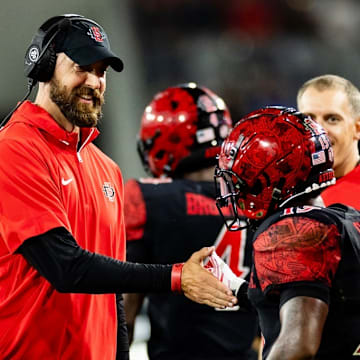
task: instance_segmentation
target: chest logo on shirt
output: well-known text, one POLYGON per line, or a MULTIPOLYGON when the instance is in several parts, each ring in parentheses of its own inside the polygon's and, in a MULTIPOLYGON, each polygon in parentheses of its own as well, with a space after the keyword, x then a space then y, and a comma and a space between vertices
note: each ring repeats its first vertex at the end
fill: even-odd
POLYGON ((62 178, 61 181, 62 185, 65 186, 69 185, 73 180, 73 178, 66 179, 62 178))
POLYGON ((104 182, 103 186, 102 187, 103 192, 106 198, 108 198, 109 201, 114 202, 115 198, 115 190, 111 183, 109 182, 104 182))

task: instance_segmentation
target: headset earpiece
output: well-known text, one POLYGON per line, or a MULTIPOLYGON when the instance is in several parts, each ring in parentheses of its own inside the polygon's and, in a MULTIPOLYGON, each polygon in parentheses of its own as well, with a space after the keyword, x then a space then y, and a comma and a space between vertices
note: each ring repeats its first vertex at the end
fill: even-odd
POLYGON ((36 81, 45 82, 49 82, 54 72, 56 63, 56 53, 53 45, 50 45, 46 50, 40 59, 38 59, 36 63, 31 67, 29 72, 26 76, 36 81))

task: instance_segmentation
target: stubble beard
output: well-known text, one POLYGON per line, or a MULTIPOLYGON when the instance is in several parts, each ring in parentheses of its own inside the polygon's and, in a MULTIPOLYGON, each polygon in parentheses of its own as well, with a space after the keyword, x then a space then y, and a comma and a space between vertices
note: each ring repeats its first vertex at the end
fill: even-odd
POLYGON ((98 89, 93 89, 86 87, 80 87, 73 89, 70 93, 66 86, 61 86, 60 82, 54 78, 50 82, 50 98, 59 108, 65 117, 74 125, 80 127, 95 127, 98 123, 102 116, 102 106, 104 103, 104 97, 98 89), (90 95, 93 99, 91 104, 79 102, 79 96, 90 95))

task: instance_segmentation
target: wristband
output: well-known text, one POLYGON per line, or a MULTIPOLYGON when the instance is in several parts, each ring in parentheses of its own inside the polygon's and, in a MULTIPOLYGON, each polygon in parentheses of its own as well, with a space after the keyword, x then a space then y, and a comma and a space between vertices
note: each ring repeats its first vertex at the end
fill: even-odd
POLYGON ((177 263, 172 266, 171 279, 171 289, 174 293, 175 292, 181 293, 182 291, 181 284, 181 280, 182 270, 184 263, 177 263))

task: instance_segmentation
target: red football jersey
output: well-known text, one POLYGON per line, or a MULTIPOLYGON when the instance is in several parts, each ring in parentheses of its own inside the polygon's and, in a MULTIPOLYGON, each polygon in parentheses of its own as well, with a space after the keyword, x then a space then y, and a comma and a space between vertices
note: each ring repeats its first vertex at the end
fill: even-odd
POLYGON ((116 164, 91 143, 98 133, 96 128, 81 128, 81 146, 77 148, 78 134, 64 131, 45 110, 29 102, 25 102, 15 113, 10 121, 0 132, 0 152, 1 156, 0 177, 1 198, 0 203, 0 358, 25 359, 114 359, 116 350, 116 309, 114 294, 98 295, 60 293, 25 260, 16 250, 26 239, 46 232, 57 227, 65 227, 74 237, 80 246, 87 250, 110 256, 121 260, 125 260, 125 236, 123 214, 123 183, 121 173, 116 164))

